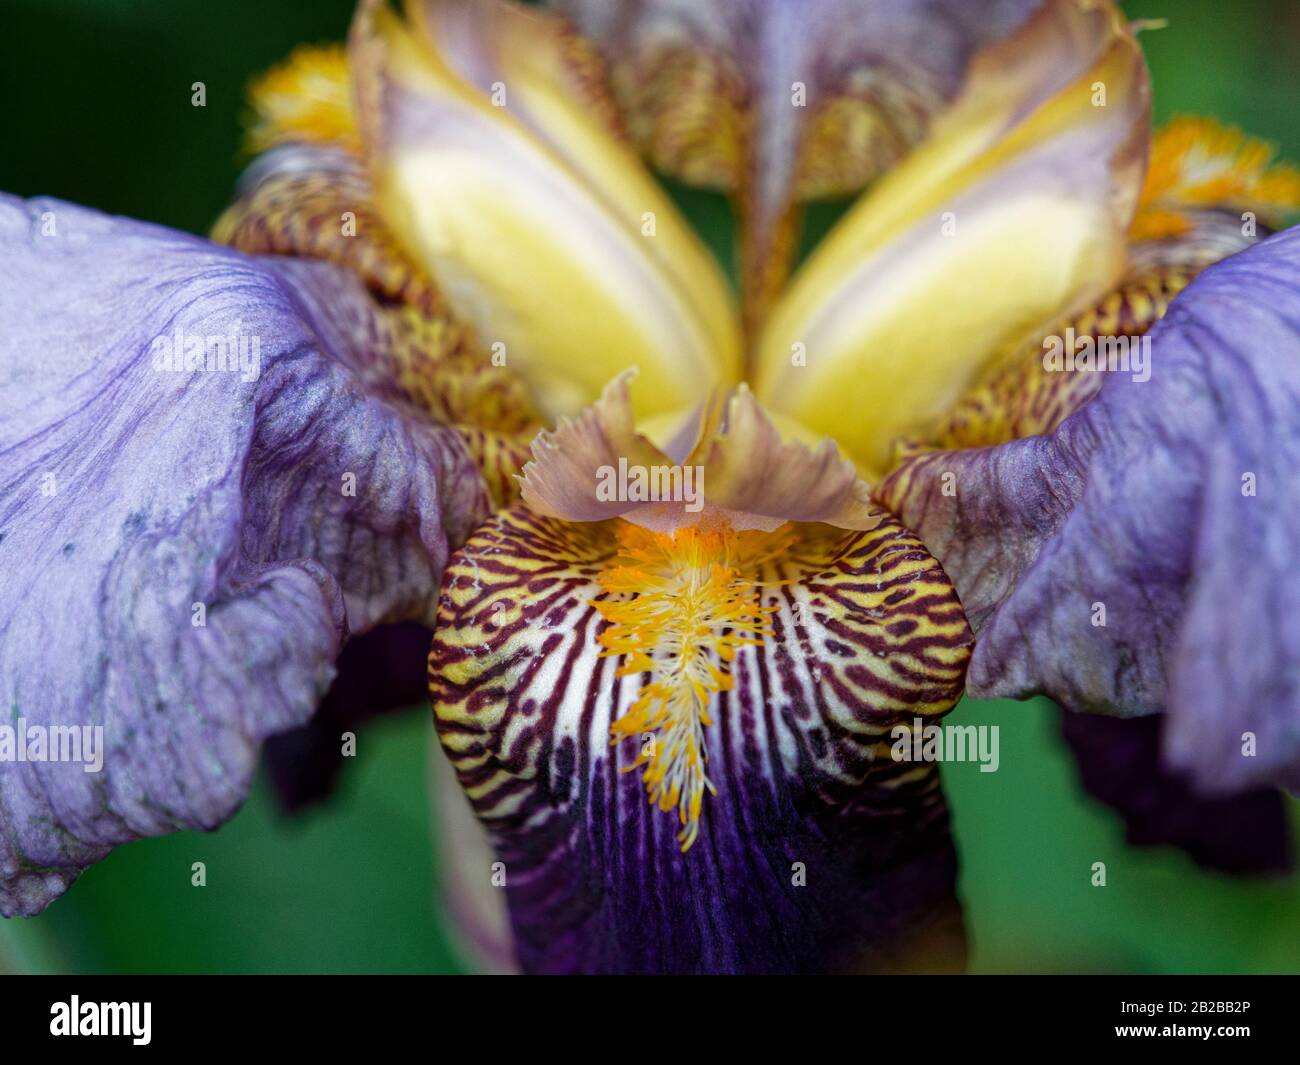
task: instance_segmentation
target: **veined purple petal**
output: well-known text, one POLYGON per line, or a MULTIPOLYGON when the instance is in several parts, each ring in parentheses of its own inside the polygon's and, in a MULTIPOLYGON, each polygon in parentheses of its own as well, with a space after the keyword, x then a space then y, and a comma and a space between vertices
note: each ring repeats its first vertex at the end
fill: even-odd
POLYGON ((326 263, 293 267, 314 286, 289 284, 271 260, 255 260, 187 236, 53 200, 0 200, 0 563, 6 575, 0 601, 0 722, 25 739, 0 764, 0 913, 38 913, 85 868, 122 842, 183 828, 213 828, 231 815, 245 796, 262 739, 306 722, 329 685, 343 640, 382 622, 412 619, 429 624, 447 554, 487 508, 482 486, 455 436, 377 398, 360 382, 367 352, 325 314, 325 300, 355 301, 360 282, 326 263), (102 767, 71 760, 15 760, 40 730, 69 727, 62 753, 71 756, 74 734, 102 757, 102 767))
POLYGON ((923 539, 952 576, 979 636, 969 675, 969 691, 978 696, 1022 696, 1043 691, 1071 708, 1121 714, 1169 712, 1162 743, 1167 764, 1187 771, 1199 790, 1218 794, 1265 783, 1300 788, 1300 470, 1300 230, 1292 228, 1208 269, 1179 296, 1152 335, 1150 380, 1110 373, 1100 395, 1051 434, 982 449, 931 453, 907 461, 879 493, 923 539))

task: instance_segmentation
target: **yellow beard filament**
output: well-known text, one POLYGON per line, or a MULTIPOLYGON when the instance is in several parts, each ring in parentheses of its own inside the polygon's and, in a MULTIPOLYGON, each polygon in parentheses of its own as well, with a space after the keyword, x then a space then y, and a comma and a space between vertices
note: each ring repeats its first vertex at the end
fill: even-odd
POLYGON ((618 534, 621 550, 597 578, 603 591, 621 598, 594 600, 593 605, 610 625, 599 637, 605 656, 627 656, 616 675, 651 674, 634 704, 610 727, 613 746, 630 737, 643 737, 639 758, 624 771, 644 767, 642 776, 650 803, 669 813, 676 808, 682 829, 678 837, 683 853, 697 839, 704 791, 716 792, 706 773, 705 730, 711 723, 709 708, 712 694, 732 688, 728 667, 742 645, 757 645, 770 630, 767 617, 777 608, 759 606, 759 584, 751 577, 758 565, 787 551, 795 538, 787 526, 773 533, 735 532, 728 525, 709 529, 687 528, 672 534, 656 533, 620 520, 618 534))

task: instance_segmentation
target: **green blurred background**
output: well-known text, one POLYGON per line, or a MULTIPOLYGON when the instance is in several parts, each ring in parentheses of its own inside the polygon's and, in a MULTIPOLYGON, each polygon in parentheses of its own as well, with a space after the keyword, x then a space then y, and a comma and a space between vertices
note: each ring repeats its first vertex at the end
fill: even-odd
MULTIPOLYGON (((281 817, 261 783, 241 813, 219 831, 142 841, 114 852, 37 920, 0 922, 0 970, 108 972, 435 972, 461 969, 435 907, 437 884, 426 770, 433 727, 425 709, 368 728, 332 802, 294 820, 281 817), (190 888, 190 867, 197 860, 207 864, 208 887, 190 888)), ((0 0, 0 189, 24 195, 47 194, 201 233, 227 202, 242 165, 239 148, 246 81, 300 43, 342 39, 353 0, 0 0), (193 82, 207 84, 207 108, 190 106, 193 82)), ((958 721, 1001 725, 1001 768, 983 775, 973 763, 947 767, 977 971, 1300 972, 1300 879, 1241 882, 1201 871, 1177 852, 1126 847, 1118 817, 1083 796, 1058 734, 1054 707, 1044 701, 963 703, 958 721), (1088 876, 1095 860, 1107 863, 1108 887, 1093 889, 1088 876)), ((1289 158, 1300 161, 1300 4, 1299 0, 1146 0, 1123 5, 1133 17, 1167 17, 1169 28, 1142 36, 1154 75, 1157 123, 1180 112, 1212 115, 1275 141, 1289 158)), ((676 190, 687 213, 729 263, 732 236, 726 206, 713 194, 676 190)), ((810 241, 834 219, 837 206, 814 210, 810 241)))

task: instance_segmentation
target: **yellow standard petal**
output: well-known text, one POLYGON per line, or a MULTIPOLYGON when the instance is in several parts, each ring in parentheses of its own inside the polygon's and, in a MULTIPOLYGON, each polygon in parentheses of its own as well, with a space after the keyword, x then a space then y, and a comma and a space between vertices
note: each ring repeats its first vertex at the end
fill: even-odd
POLYGON ((427 0, 411 4, 409 25, 378 4, 363 4, 353 29, 351 53, 358 85, 360 123, 380 207, 389 225, 445 292, 457 316, 472 326, 493 353, 522 375, 539 407, 549 416, 574 413, 598 397, 605 382, 627 367, 640 368, 639 415, 681 408, 714 385, 735 381, 739 372, 739 342, 732 300, 720 270, 629 146, 617 139, 595 55, 554 16, 501 3, 427 0))
POLYGON ((1141 184, 1149 122, 1149 85, 1141 52, 1120 13, 1106 0, 1049 0, 1016 34, 975 57, 965 89, 922 145, 855 206, 808 261, 774 311, 757 347, 756 392, 763 404, 832 437, 847 448, 868 475, 877 475, 889 461, 891 440, 933 421, 957 399, 998 355, 1052 321, 1112 288, 1124 266, 1125 235, 1141 184))

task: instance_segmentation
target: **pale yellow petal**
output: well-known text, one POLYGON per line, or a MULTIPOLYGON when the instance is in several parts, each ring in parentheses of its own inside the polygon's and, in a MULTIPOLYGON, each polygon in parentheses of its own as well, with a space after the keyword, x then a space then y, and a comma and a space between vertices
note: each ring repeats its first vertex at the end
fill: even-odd
POLYGON ((554 17, 497 3, 431 0, 414 6, 415 26, 406 25, 381 5, 364 4, 353 30, 352 61, 357 70, 360 120, 379 203, 388 224, 438 282, 458 316, 471 323, 491 351, 521 373, 539 407, 551 417, 574 413, 598 397, 605 382, 626 368, 638 368, 637 414, 650 414, 687 405, 709 388, 738 378, 739 342, 732 302, 720 270, 630 148, 612 136, 607 118, 589 102, 596 85, 575 84, 566 51, 578 46, 554 17))
POLYGON ((755 392, 764 404, 838 440, 869 473, 884 469, 892 440, 933 420, 965 392, 989 363, 1018 340, 1113 286, 1124 266, 1125 234, 1141 183, 1149 128, 1149 87, 1142 55, 1120 13, 1103 0, 1050 0, 1016 35, 975 57, 966 88, 922 145, 851 210, 799 273, 760 337, 755 392))

